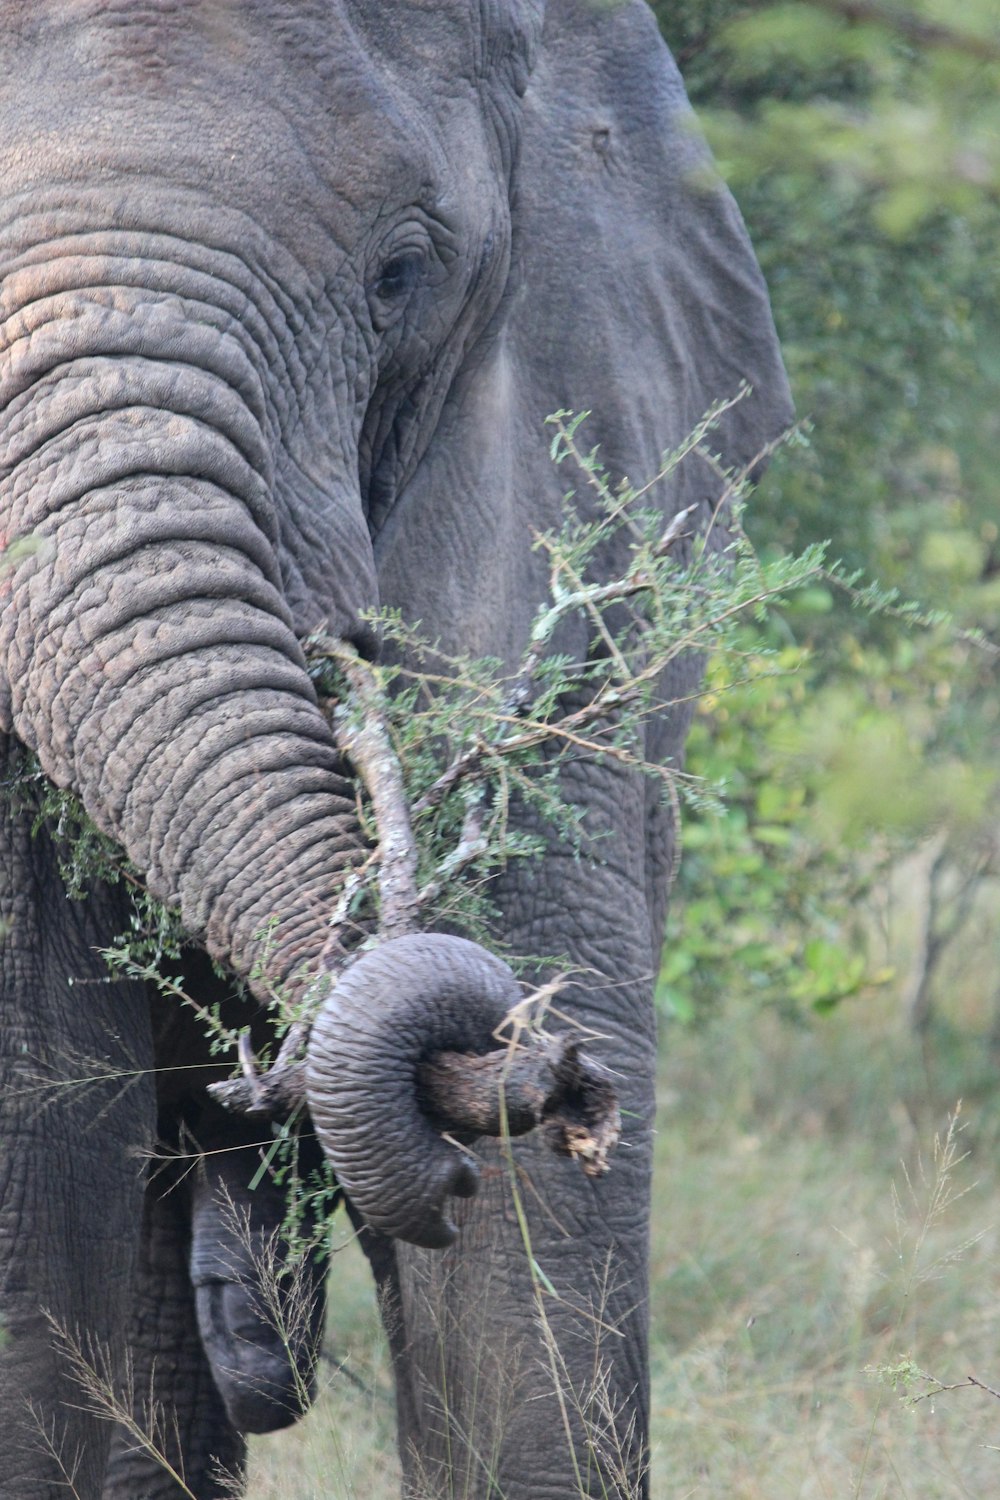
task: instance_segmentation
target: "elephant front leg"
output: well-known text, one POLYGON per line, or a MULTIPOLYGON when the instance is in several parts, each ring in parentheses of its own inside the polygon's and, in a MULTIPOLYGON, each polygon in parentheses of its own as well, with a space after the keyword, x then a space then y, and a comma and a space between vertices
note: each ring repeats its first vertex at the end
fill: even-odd
MULTIPOLYGON (((483 1184, 479 1200, 461 1207, 458 1245, 437 1255, 408 1246, 398 1246, 403 1356, 397 1363, 397 1377, 405 1384, 400 1406, 400 1446, 408 1500, 648 1500, 647 1249, 648 1153, 637 1140, 635 1154, 625 1161, 631 1141, 626 1133, 608 1178, 599 1183, 575 1177, 576 1165, 556 1162, 539 1142, 515 1142, 513 1172, 491 1141, 478 1146, 483 1184)), ((626 1124, 635 1120, 636 1090, 625 1098, 626 1124)))
POLYGON ((43 831, 33 837, 31 808, 11 802, 17 755, 0 735, 0 1363, 0 1500, 99 1500, 111 1431, 107 1393, 118 1388, 123 1372, 127 1314, 136 1265, 143 1159, 153 1136, 152 1046, 143 990, 128 982, 112 984, 94 950, 128 920, 106 891, 86 903, 70 901, 61 887, 54 852, 43 831))
MULTIPOLYGON (((285 1195, 261 1169, 260 1127, 219 1115, 209 1107, 195 1124, 197 1139, 183 1131, 150 1179, 146 1194, 139 1286, 131 1338, 130 1423, 118 1425, 103 1500, 178 1500, 185 1495, 210 1500, 242 1492, 246 1450, 244 1433, 269 1432, 290 1424, 305 1411, 313 1395, 324 1307, 322 1263, 314 1252, 294 1260, 282 1232, 286 1209, 285 1195)), ((319 1153, 306 1142, 303 1155, 319 1153)))
POLYGON ((138 1282, 131 1329, 131 1359, 122 1397, 130 1419, 116 1426, 102 1500, 180 1500, 184 1495, 209 1500, 238 1493, 242 1480, 246 1444, 228 1418, 201 1342, 189 1269, 190 1239, 190 1183, 183 1178, 183 1164, 173 1161, 152 1174, 146 1190, 138 1282))
POLYGON ((402 1357, 396 1364, 407 1391, 401 1407, 401 1451, 409 1496, 421 1500, 568 1500, 569 1496, 611 1500, 648 1500, 648 1239, 656 1046, 652 998, 654 955, 647 873, 645 788, 640 778, 616 768, 570 767, 563 775, 564 796, 578 805, 594 838, 578 854, 555 844, 541 863, 522 862, 498 888, 506 938, 515 953, 566 955, 578 978, 557 997, 556 1008, 594 1033, 593 1056, 610 1069, 622 1116, 622 1138, 606 1176, 591 1178, 532 1138, 514 1142, 509 1153, 486 1140, 476 1143, 483 1189, 477 1199, 458 1205, 458 1242, 437 1256, 404 1244, 397 1247, 402 1357))

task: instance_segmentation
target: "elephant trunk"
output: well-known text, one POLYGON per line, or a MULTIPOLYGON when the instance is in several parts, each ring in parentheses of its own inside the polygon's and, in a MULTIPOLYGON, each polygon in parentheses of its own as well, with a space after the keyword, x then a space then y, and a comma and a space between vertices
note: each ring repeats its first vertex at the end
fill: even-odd
POLYGON ((362 849, 353 796, 313 689, 282 590, 272 486, 278 438, 264 355, 248 328, 204 303, 194 309, 174 292, 108 284, 105 261, 71 258, 27 266, 5 282, 0 333, 0 532, 12 559, 0 586, 0 725, 35 750, 48 777, 77 791, 94 823, 123 846, 157 897, 179 907, 183 923, 214 957, 249 977, 265 954, 264 979, 279 983, 316 964, 326 941, 325 925, 346 870, 362 849))
POLYGON ((306 1094, 317 1135, 353 1205, 376 1231, 430 1248, 444 1248, 458 1232, 446 1209, 449 1196, 470 1197, 477 1191, 478 1173, 472 1158, 448 1144, 417 1104, 420 1065, 444 1049, 478 1054, 501 1045, 494 1033, 521 995, 509 966, 474 943, 451 935, 425 934, 399 938, 358 958, 339 980, 311 1029, 306 1070, 306 1094))
MULTIPOLYGON (((315 574, 315 557, 291 555, 294 514, 308 518, 302 537, 321 535, 330 552, 328 630, 348 636, 375 590, 370 548, 358 497, 318 447, 296 464, 285 437, 302 370, 284 382, 273 344, 280 310, 259 291, 237 317, 207 299, 204 274, 103 256, 28 261, 5 278, 0 311, 0 534, 19 545, 0 584, 0 726, 35 751, 48 778, 77 792, 95 824, 124 848, 156 896, 177 907, 191 936, 265 996, 274 984, 297 990, 331 957, 329 923, 350 866, 365 853, 352 790, 313 688, 295 630, 283 568, 300 581, 315 574), (288 495, 289 471, 305 489, 288 495)), ((444 1244, 453 1234, 444 1199, 476 1190, 469 1158, 444 1145, 417 1111, 415 1065, 436 1048, 483 1052, 517 990, 507 970, 470 944, 424 954, 419 939, 397 939, 355 966, 323 1023, 313 1099, 328 1155, 371 1222, 425 1244, 444 1244)))

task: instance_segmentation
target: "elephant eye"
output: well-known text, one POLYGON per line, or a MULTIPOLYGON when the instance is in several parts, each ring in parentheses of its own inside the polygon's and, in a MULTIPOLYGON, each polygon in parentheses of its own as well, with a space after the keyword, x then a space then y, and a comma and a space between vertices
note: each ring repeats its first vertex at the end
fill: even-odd
POLYGON ((408 292, 418 279, 422 260, 420 256, 413 252, 394 256, 383 268, 375 286, 377 295, 389 299, 398 297, 408 292))
POLYGON ((383 328, 392 322, 422 278, 425 265, 425 257, 420 251, 409 250, 395 254, 382 265, 376 278, 369 288, 369 301, 376 326, 383 328))

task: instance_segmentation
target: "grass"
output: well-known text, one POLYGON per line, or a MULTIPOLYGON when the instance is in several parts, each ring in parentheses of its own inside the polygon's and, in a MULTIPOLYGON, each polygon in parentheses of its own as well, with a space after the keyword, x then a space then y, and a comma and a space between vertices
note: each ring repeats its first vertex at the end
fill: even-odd
POLYGON ((381 1331, 374 1286, 366 1261, 347 1228, 335 1243, 329 1287, 329 1313, 318 1399, 307 1417, 293 1427, 270 1437, 251 1440, 251 1463, 248 1493, 255 1500, 356 1500, 379 1500, 383 1496, 398 1500, 400 1484, 396 1449, 394 1395, 389 1356, 381 1331))
MULTIPOLYGON (((912 1400, 934 1388, 916 1381, 906 1401, 883 1372, 907 1358, 945 1384, 976 1378, 1000 1387, 1000 1303, 994 1286, 1000 1234, 996 1218, 1000 1106, 984 1042, 941 1031, 922 1052, 900 1034, 887 997, 808 1024, 781 1022, 773 1014, 726 1020, 668 1037, 662 1075, 652 1259, 652 1493, 659 1500, 833 1500, 966 1500, 996 1492, 1000 1481, 1000 1402, 975 1387, 912 1400), (948 1126, 959 1096, 965 1100, 956 1122, 948 1126)), ((335 1255, 329 1339, 334 1359, 317 1409, 298 1428, 253 1443, 250 1500, 327 1500, 398 1495, 388 1359, 379 1336, 374 1295, 356 1246, 335 1255)))
MULTIPOLYGON (((983 1445, 1000 1442, 1000 1405, 980 1392, 955 1393, 905 1408, 891 1387, 870 1372, 910 1356, 921 1368, 949 1381, 973 1372, 985 1380, 1000 1367, 1000 1311, 995 1296, 996 1108, 969 1100, 949 1138, 948 1108, 895 1031, 846 1013, 804 1030, 764 1018, 732 1047, 732 1031, 682 1039, 669 1069, 662 1117, 653 1272, 654 1495, 760 1497, 915 1497, 926 1500, 993 1494, 1000 1480, 1000 1456, 983 1445)), ((961 1057, 951 1056, 943 1073, 962 1072, 961 1057)))

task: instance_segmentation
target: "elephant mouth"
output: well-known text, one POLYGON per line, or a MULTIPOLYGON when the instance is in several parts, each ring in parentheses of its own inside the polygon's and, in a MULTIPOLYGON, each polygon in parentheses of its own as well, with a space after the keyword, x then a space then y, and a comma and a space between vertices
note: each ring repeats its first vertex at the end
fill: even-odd
POLYGON ((201 1343, 229 1418, 240 1432, 265 1433, 289 1426, 309 1408, 315 1393, 324 1315, 324 1262, 316 1254, 292 1257, 282 1231, 286 1208, 283 1192, 266 1176, 252 1193, 246 1186, 259 1162, 256 1150, 213 1150, 201 1157, 192 1186, 190 1271, 201 1343))

